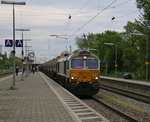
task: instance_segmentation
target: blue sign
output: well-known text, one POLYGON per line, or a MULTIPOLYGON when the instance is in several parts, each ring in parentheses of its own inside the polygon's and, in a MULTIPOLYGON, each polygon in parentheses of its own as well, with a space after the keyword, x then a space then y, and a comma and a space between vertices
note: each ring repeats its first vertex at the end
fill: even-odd
POLYGON ((5 47, 12 47, 13 45, 13 40, 7 40, 9 39, 5 40, 5 47))
POLYGON ((23 40, 16 40, 16 47, 23 47, 23 40))

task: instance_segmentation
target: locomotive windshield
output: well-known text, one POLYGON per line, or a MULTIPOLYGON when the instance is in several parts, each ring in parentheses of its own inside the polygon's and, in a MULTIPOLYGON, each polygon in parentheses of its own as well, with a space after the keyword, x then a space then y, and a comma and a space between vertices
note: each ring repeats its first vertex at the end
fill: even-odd
POLYGON ((74 69, 80 69, 84 68, 84 60, 82 59, 72 59, 71 63, 71 67, 74 69))
POLYGON ((86 62, 86 68, 89 69, 97 69, 98 67, 98 61, 95 59, 87 59, 86 62))
POLYGON ((71 64, 71 68, 74 69, 84 69, 82 68, 87 69, 98 69, 98 60, 94 59, 85 59, 87 60, 81 59, 72 59, 71 64))

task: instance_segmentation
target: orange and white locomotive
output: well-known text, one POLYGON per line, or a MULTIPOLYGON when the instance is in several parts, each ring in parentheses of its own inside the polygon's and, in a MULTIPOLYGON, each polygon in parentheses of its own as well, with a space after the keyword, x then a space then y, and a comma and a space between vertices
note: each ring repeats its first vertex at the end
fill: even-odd
POLYGON ((77 52, 66 56, 60 57, 56 57, 58 58, 49 61, 40 66, 41 71, 42 71, 53 78, 60 84, 76 95, 82 95, 91 96, 96 94, 99 90, 99 86, 100 68, 100 62, 98 57, 89 51, 87 50, 81 50, 77 52))

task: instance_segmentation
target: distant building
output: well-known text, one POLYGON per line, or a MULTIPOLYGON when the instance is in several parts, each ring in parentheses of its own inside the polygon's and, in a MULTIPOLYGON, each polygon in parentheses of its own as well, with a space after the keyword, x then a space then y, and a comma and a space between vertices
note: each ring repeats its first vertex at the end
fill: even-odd
POLYGON ((2 45, 0 43, 0 54, 2 54, 2 45))

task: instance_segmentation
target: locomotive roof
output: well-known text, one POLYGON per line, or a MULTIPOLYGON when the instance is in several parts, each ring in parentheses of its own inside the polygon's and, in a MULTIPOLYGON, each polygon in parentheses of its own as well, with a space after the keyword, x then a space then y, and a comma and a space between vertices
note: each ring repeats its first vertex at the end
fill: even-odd
POLYGON ((80 56, 92 56, 98 59, 99 59, 96 55, 87 50, 81 50, 75 53, 73 53, 67 56, 65 56, 59 59, 58 62, 69 60, 73 58, 73 57, 80 56))
POLYGON ((81 50, 71 55, 70 58, 72 58, 78 56, 92 56, 96 58, 98 58, 96 55, 87 50, 81 50))

